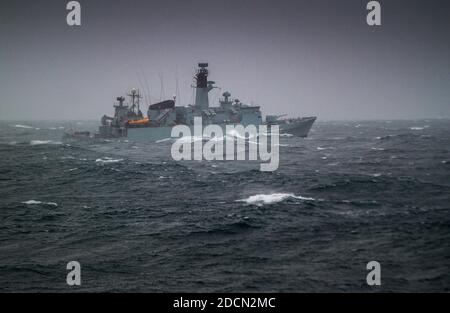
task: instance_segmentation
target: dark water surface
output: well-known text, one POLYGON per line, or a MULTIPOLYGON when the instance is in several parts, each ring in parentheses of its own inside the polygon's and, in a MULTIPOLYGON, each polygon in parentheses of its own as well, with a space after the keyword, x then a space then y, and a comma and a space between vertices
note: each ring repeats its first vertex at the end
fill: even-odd
POLYGON ((329 291, 374 291, 366 283, 366 264, 372 260, 381 262, 382 284, 376 291, 450 291, 450 120, 405 121, 316 122, 308 139, 281 136, 280 167, 276 172, 261 172, 244 162, 175 162, 169 157, 170 141, 141 145, 126 141, 76 146, 61 143, 64 130, 73 127, 94 129, 95 122, 0 122, 0 291, 57 291, 69 292, 74 289, 66 285, 66 264, 73 260, 80 262, 82 269, 82 291, 213 292, 250 291, 318 292, 329 291))

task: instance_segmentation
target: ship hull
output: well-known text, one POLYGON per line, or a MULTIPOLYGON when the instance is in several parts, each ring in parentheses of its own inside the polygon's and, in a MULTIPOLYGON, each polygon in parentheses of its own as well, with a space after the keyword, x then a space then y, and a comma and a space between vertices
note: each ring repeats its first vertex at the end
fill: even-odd
MULTIPOLYGON (((127 130, 127 139, 137 142, 154 142, 166 139, 171 137, 172 127, 166 126, 168 127, 151 127, 129 128, 127 130)), ((307 117, 303 118, 291 120, 277 124, 279 127, 279 132, 282 134, 290 134, 294 136, 301 137, 307 137, 308 134, 313 124, 317 117, 307 117)), ((194 131, 193 126, 189 126, 192 135, 194 135, 194 131)), ((221 125, 222 128, 225 129, 226 125, 221 125)), ((269 129, 270 132, 270 126, 269 129)))
POLYGON ((289 134, 291 134, 298 137, 307 137, 310 130, 316 119, 316 117, 304 117, 306 118, 302 118, 294 120, 289 121, 289 123, 282 123, 277 125, 279 125, 280 133, 289 134))

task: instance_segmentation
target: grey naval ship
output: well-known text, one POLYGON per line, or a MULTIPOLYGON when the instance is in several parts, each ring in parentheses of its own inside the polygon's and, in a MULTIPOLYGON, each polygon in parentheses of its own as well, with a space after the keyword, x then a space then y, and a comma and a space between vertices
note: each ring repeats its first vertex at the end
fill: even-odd
POLYGON ((245 104, 240 102, 237 98, 232 98, 230 93, 226 91, 219 100, 218 106, 210 106, 208 93, 215 87, 215 81, 208 81, 208 63, 199 63, 198 68, 194 77, 195 81, 195 103, 184 106, 175 105, 176 98, 148 105, 147 116, 142 114, 140 100, 143 98, 138 90, 134 89, 128 94, 130 101, 127 105, 123 96, 117 97, 117 102, 114 106, 115 111, 113 117, 105 115, 101 118, 101 123, 98 133, 92 134, 88 132, 75 132, 66 135, 76 139, 89 138, 100 138, 105 139, 125 137, 131 141, 142 142, 155 141, 171 137, 172 127, 176 125, 186 125, 193 129, 194 117, 202 117, 202 125, 215 124, 223 127, 230 124, 251 125, 267 125, 270 132, 270 125, 278 125, 280 134, 288 134, 305 138, 317 117, 281 118, 285 115, 267 115, 264 121, 259 106, 245 104))

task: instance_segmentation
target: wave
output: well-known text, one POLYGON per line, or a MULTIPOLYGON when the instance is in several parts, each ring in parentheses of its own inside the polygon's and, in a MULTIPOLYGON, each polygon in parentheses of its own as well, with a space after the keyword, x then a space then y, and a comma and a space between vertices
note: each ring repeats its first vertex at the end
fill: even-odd
POLYGON ((22 202, 23 204, 32 205, 43 204, 47 205, 56 206, 54 207, 58 206, 58 204, 54 202, 45 202, 34 200, 30 200, 22 202))
POLYGON ((16 124, 17 125, 12 125, 12 127, 19 128, 29 129, 33 129, 36 128, 28 125, 16 124))
POLYGON ((156 143, 159 143, 173 140, 174 139, 170 137, 168 138, 161 139, 156 141, 156 143))
POLYGON ((313 201, 316 199, 308 197, 298 196, 297 196, 291 193, 274 193, 270 194, 259 194, 251 196, 245 199, 241 199, 236 201, 239 202, 244 202, 248 204, 258 205, 271 204, 272 204, 284 201, 288 199, 296 199, 309 201, 313 201))
POLYGON ((321 147, 319 146, 315 149, 320 150, 332 150, 336 148, 334 147, 321 147))
POLYGON ((250 135, 246 136, 245 134, 241 134, 240 132, 235 129, 233 129, 226 132, 226 137, 237 138, 246 140, 251 139, 256 137, 258 135, 250 135))
POLYGON ((410 130, 422 130, 426 128, 427 128, 431 127, 428 125, 424 125, 426 126, 422 126, 420 127, 418 126, 410 127, 410 130))
POLYGON ((184 136, 177 139, 175 140, 179 143, 191 143, 193 142, 206 140, 206 137, 196 136, 184 136))
POLYGON ((104 157, 106 158, 100 158, 95 160, 96 163, 115 163, 123 161, 123 159, 115 159, 108 157, 104 157))
POLYGON ((50 144, 54 144, 58 145, 63 143, 62 142, 50 140, 31 140, 30 143, 30 145, 37 145, 50 144))
POLYGON ((271 132, 263 132, 259 135, 261 136, 265 136, 270 137, 268 136, 278 135, 280 137, 293 137, 294 135, 289 133, 285 133, 271 132))

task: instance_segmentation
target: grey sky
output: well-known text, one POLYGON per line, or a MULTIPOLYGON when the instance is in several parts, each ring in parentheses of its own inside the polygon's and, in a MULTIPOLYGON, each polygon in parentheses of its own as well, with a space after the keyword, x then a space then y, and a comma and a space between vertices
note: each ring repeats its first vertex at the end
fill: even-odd
POLYGON ((99 0, 80 1, 82 8, 82 27, 69 27, 66 23, 66 1, 27 1, 7 0, 0 3, 0 119, 96 119, 105 113, 111 114, 113 100, 133 87, 142 88, 148 80, 152 102, 158 101, 161 95, 160 74, 163 78, 166 99, 175 94, 177 78, 182 104, 192 103, 192 79, 196 62, 205 61, 210 62, 210 78, 221 88, 212 92, 211 101, 226 89, 242 101, 261 105, 264 114, 287 113, 291 116, 316 115, 322 119, 348 119, 450 117, 450 3, 446 1, 382 1, 382 27, 369 27, 366 23, 366 1, 320 1, 208 0, 161 1, 99 0))

